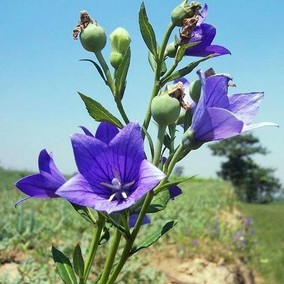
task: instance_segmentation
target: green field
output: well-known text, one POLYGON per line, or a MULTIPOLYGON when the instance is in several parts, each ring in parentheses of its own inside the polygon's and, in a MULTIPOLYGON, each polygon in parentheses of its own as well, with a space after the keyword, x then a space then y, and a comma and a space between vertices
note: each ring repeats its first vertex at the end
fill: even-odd
MULTIPOLYGON (((221 181, 196 179, 183 185, 183 195, 170 202, 167 209, 151 217, 152 223, 144 227, 141 233, 146 234, 168 220, 179 219, 179 224, 154 246, 163 252, 163 247, 174 246, 180 259, 187 259, 201 256, 217 263, 221 259, 226 263, 233 263, 239 258, 247 266, 257 270, 260 275, 259 279, 264 278, 265 283, 284 283, 283 263, 284 259, 283 253, 284 243, 283 230, 284 226, 284 203, 275 203, 267 205, 255 205, 239 204, 236 200, 229 185, 221 181), (253 217, 254 224, 247 223, 246 217, 253 217)), ((0 283, 10 284, 23 283, 60 283, 51 256, 51 244, 57 247, 70 257, 78 241, 80 241, 84 256, 91 237, 92 231, 87 222, 80 217, 66 201, 58 199, 48 200, 28 200, 15 209, 14 205, 23 195, 18 192, 13 185, 15 181, 27 173, 21 172, 0 170, 1 207, 0 234, 0 283), (17 272, 10 272, 4 275, 2 270, 9 266, 6 264, 15 264, 17 272)), ((143 260, 137 255, 134 262, 128 264, 119 283, 137 283, 139 276, 139 283, 162 283, 163 276, 150 265, 150 269, 144 262, 151 259, 151 249, 148 259, 143 256, 143 260)), ((100 247, 100 253, 96 260, 95 269, 101 265, 107 245, 100 247)))

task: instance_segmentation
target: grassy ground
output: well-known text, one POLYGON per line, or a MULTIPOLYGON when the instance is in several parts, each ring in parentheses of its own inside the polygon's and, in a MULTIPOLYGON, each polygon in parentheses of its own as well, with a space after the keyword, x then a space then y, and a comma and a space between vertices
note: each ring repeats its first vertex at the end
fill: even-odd
MULTIPOLYGON (((277 249, 283 245, 283 238, 279 233, 284 224, 277 223, 275 215, 279 216, 282 205, 275 204, 264 207, 240 206, 246 215, 255 218, 253 226, 236 209, 236 201, 230 187, 226 183, 214 180, 196 180, 182 186, 183 195, 170 202, 166 210, 151 216, 152 224, 143 227, 142 236, 169 220, 178 219, 179 223, 174 229, 155 245, 155 253, 162 252, 164 248, 170 245, 175 247, 181 259, 201 256, 214 261, 222 260, 229 263, 241 258, 248 265, 255 264, 253 260, 257 258, 263 267, 257 266, 267 279, 276 279, 281 282, 266 282, 270 283, 284 283, 277 275, 273 278, 274 274, 280 273, 280 269, 275 269, 283 258, 277 249), (255 249, 263 242, 267 248, 259 252, 255 249), (263 224, 271 227, 262 230, 263 224), (266 233, 266 238, 262 240, 261 235, 266 233), (263 208, 267 208, 267 212, 259 211, 263 208), (262 252, 268 252, 270 248, 271 253, 267 254, 262 252), (253 234, 254 226, 257 234, 253 234), (261 218, 259 212, 265 217, 261 218)), ((52 243, 70 257, 74 248, 79 240, 85 256, 91 237, 92 231, 87 222, 78 215, 67 202, 59 199, 54 200, 28 200, 15 209, 13 204, 23 196, 13 186, 14 181, 27 173, 21 172, 0 170, 0 217, 0 267, 6 264, 13 263, 17 264, 18 273, 13 280, 0 275, 0 283, 10 284, 27 283, 60 283, 54 268, 50 250, 52 243)), ((157 283, 163 283, 163 276, 159 273, 148 263, 154 256, 150 254, 144 258, 145 254, 139 259, 139 252, 134 260, 128 264, 119 283, 139 283, 157 283)), ((100 249, 100 253, 96 261, 96 268, 101 264, 107 245, 100 249)))
POLYGON ((247 215, 252 217, 254 221, 254 226, 258 241, 257 249, 258 253, 258 257, 254 264, 257 269, 265 278, 267 284, 272 283, 284 283, 284 202, 277 202, 270 204, 259 205, 257 204, 240 204, 240 209, 247 215))

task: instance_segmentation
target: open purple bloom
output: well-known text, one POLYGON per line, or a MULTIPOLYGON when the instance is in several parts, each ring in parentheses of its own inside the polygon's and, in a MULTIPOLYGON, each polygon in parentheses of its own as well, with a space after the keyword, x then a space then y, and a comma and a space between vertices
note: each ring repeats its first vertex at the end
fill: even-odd
POLYGON ((58 197, 55 192, 61 185, 65 183, 66 179, 64 177, 59 171, 54 162, 51 155, 50 156, 45 149, 40 152, 38 160, 39 169, 39 173, 30 175, 23 178, 16 182, 16 187, 25 194, 30 196, 21 200, 17 204, 29 198, 53 198, 58 197))
POLYGON ((185 55, 192 56, 204 57, 213 54, 216 56, 224 55, 227 54, 231 54, 229 50, 222 46, 216 45, 212 45, 212 43, 216 35, 216 28, 213 26, 209 24, 203 23, 206 17, 208 7, 206 3, 205 5, 202 11, 201 10, 201 15, 195 28, 194 28, 190 38, 189 43, 199 42, 198 44, 192 47, 190 47, 186 50, 185 55))
MULTIPOLYGON (((149 162, 145 158, 141 129, 137 123, 130 123, 114 136, 110 141, 103 135, 98 138, 98 132, 95 137, 83 134, 74 134, 71 138, 75 159, 79 173, 77 174, 56 191, 56 194, 74 203, 101 211, 105 211, 109 213, 119 211, 128 208, 136 202, 159 183, 165 176, 165 174, 149 162)), ((107 133, 114 133, 110 131, 111 124, 104 124, 103 127, 107 133)))
POLYGON ((211 141, 229 138, 239 134, 243 132, 264 126, 278 126, 275 124, 266 122, 255 124, 250 124, 256 114, 260 104, 263 98, 264 94, 260 92, 256 92, 228 95, 228 83, 231 79, 230 76, 223 74, 218 74, 205 78, 204 74, 199 70, 199 74, 201 82, 201 95, 193 115, 192 124, 189 130, 189 133, 193 134, 194 141, 206 142, 211 141))

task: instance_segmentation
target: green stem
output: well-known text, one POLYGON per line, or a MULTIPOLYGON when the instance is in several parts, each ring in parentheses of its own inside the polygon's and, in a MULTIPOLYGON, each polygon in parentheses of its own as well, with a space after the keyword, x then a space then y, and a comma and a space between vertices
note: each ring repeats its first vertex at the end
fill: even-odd
POLYGON ((117 106, 117 107, 125 123, 128 124, 130 122, 127 115, 125 111, 122 103, 120 99, 116 100, 115 99, 117 106))
POLYGON ((161 161, 161 154, 162 148, 164 141, 165 133, 167 125, 158 125, 158 132, 156 145, 154 155, 153 164, 158 167, 161 161))
POLYGON ((84 279, 83 283, 86 283, 88 279, 88 278, 94 259, 100 240, 101 235, 105 224, 105 220, 99 213, 98 215, 98 219, 96 223, 97 224, 96 231, 94 235, 91 243, 89 248, 89 252, 85 263, 84 279))
POLYGON ((180 144, 178 148, 174 154, 171 160, 167 169, 167 172, 166 173, 168 178, 171 174, 173 169, 176 164, 180 159, 180 158, 183 154, 184 150, 184 148, 182 144, 180 144))
POLYGON ((109 87, 113 95, 115 95, 115 87, 113 79, 111 73, 107 64, 101 52, 102 51, 97 51, 99 52, 95 52, 95 55, 101 66, 103 70, 107 80, 108 84, 109 87))
MULTIPOLYGON (((150 122, 151 116, 151 104, 152 100, 158 93, 160 89, 159 80, 160 80, 161 72, 165 55, 165 52, 168 41, 172 32, 175 27, 172 23, 170 23, 167 29, 163 39, 159 53, 159 57, 157 60, 157 65, 155 75, 154 83, 150 100, 147 108, 145 117, 143 125, 143 126, 147 131, 150 122)), ((144 133, 142 137, 145 137, 144 133)))
POLYGON ((179 62, 177 61, 175 61, 175 62, 171 67, 166 73, 163 77, 162 79, 161 77, 161 82, 163 82, 159 85, 161 85, 161 88, 166 82, 167 84, 167 78, 173 73, 177 66, 179 62))
POLYGON ((104 267, 100 281, 100 284, 104 284, 107 283, 108 279, 109 279, 110 273, 112 269, 115 258, 119 245, 121 238, 121 232, 117 229, 116 228, 114 238, 110 248, 108 256, 106 260, 105 267, 104 267))
POLYGON ((127 260, 130 256, 130 253, 134 242, 141 227, 143 219, 146 214, 148 206, 149 206, 154 196, 153 191, 150 191, 146 196, 142 207, 137 220, 135 226, 129 239, 126 240, 126 243, 123 251, 119 261, 114 270, 107 284, 113 284, 120 272, 127 260))

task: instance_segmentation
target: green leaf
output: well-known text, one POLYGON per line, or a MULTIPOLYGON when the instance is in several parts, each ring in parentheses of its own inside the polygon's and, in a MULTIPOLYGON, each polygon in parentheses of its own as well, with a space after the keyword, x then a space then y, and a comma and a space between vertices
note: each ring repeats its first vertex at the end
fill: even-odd
POLYGON ((156 37, 153 29, 149 21, 147 16, 145 7, 144 2, 141 3, 139 14, 139 23, 141 34, 143 38, 146 45, 150 51, 154 56, 156 58, 158 57, 157 52, 157 48, 156 37))
POLYGON ((147 210, 147 213, 155 213, 161 211, 165 209, 170 199, 170 195, 169 190, 162 190, 164 191, 160 191, 153 199, 147 210))
POLYGON ((179 78, 183 77, 193 71, 193 69, 197 67, 200 63, 205 61, 215 56, 211 55, 210 55, 208 56, 203 58, 197 61, 191 63, 185 67, 177 71, 171 75, 167 77, 162 79, 160 85, 162 86, 168 82, 172 81, 179 78))
POLYGON ((65 284, 77 284, 77 280, 71 264, 67 256, 66 256, 60 251, 54 247, 52 245, 52 252, 53 258, 57 268, 59 275, 65 284))
POLYGON ((96 120, 96 121, 101 122, 105 121, 110 123, 120 128, 122 128, 123 125, 122 124, 118 119, 107 110, 98 102, 89 97, 82 94, 83 93, 78 92, 80 96, 84 102, 90 116, 96 120))
POLYGON ((123 97, 124 92, 126 85, 126 79, 128 71, 130 65, 131 53, 130 47, 129 47, 126 53, 123 58, 123 59, 115 73, 115 91, 116 95, 115 96, 121 100, 123 97))
POLYGON ((82 59, 78 61, 86 61, 90 62, 94 65, 102 79, 104 80, 105 84, 109 84, 108 83, 101 68, 95 61, 88 59, 82 59))
POLYGON ((80 243, 78 243, 75 248, 73 254, 73 264, 75 272, 80 278, 83 278, 84 276, 84 271, 85 267, 83 258, 81 248, 79 244, 80 243))
POLYGON ((177 220, 173 220, 175 221, 170 221, 165 224, 164 226, 147 237, 135 246, 132 249, 130 253, 132 255, 142 249, 146 248, 150 246, 154 243, 161 237, 171 229, 177 224, 177 220))

